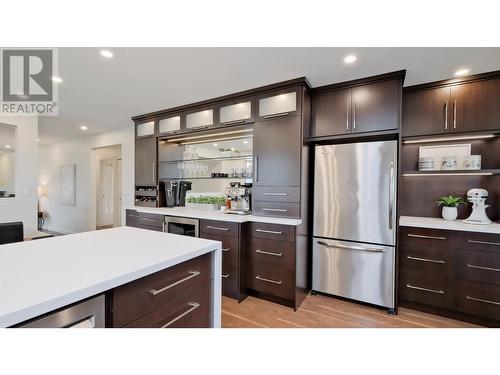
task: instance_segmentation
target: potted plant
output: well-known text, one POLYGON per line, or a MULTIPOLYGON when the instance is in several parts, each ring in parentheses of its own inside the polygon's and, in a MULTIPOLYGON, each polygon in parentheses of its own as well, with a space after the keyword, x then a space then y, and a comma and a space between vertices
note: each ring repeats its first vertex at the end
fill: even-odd
POLYGON ((458 215, 458 209, 457 211, 458 206, 465 203, 461 197, 447 196, 442 196, 439 200, 435 202, 438 206, 443 206, 442 215, 443 219, 448 221, 452 221, 456 219, 458 215))

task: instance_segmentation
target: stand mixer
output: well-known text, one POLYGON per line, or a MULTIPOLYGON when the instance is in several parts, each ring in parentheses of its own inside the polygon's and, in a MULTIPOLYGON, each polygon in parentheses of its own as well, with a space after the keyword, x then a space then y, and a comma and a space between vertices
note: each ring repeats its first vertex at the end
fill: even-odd
POLYGON ((488 217, 485 211, 488 206, 490 205, 486 205, 485 202, 488 197, 488 191, 484 189, 475 188, 468 191, 467 194, 467 200, 472 203, 472 208, 473 210, 471 214, 467 219, 463 220, 465 223, 472 224, 488 225, 492 223, 492 221, 488 217))

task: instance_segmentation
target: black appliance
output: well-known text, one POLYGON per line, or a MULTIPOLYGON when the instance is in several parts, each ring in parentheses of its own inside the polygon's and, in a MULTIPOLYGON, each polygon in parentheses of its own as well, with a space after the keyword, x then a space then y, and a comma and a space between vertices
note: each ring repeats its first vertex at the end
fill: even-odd
POLYGON ((165 181, 165 201, 166 207, 173 207, 177 205, 178 195, 178 182, 176 181, 165 181))
POLYGON ((179 189, 177 205, 182 207, 185 206, 185 202, 186 196, 187 191, 191 190, 192 184, 190 181, 180 181, 179 184, 179 189))

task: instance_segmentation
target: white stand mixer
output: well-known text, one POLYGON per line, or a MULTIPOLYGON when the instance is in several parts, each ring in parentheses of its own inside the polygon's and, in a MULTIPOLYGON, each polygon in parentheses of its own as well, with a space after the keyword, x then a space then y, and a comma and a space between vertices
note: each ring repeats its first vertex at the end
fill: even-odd
POLYGON ((473 210, 471 214, 467 219, 462 221, 469 224, 490 225, 492 222, 488 217, 485 211, 485 209, 490 206, 484 203, 488 197, 488 191, 484 189, 474 188, 476 189, 470 189, 467 193, 467 197, 468 201, 472 203, 472 208, 473 210))

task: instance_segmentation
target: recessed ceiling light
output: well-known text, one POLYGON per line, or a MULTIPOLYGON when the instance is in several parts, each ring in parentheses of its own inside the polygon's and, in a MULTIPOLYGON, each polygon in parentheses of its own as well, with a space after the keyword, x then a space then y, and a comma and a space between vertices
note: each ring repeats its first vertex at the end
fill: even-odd
POLYGON ((83 132, 84 131, 88 130, 88 127, 84 125, 80 126, 80 128, 83 132))
POLYGON ((58 83, 62 83, 62 79, 61 78, 56 76, 52 76, 52 81, 58 83))
POLYGON ((455 76, 463 76, 469 73, 469 69, 460 69, 455 72, 455 76))
POLYGON ((219 145, 216 143, 214 143, 213 146, 216 147, 219 145))
POLYGON ((112 57, 114 56, 112 52, 108 50, 101 50, 100 53, 102 57, 110 59, 110 58, 114 58, 112 57))
POLYGON ((40 138, 37 138, 37 142, 41 141, 40 140, 40 138))
POLYGON ((345 63, 352 63, 356 61, 357 59, 358 58, 354 55, 349 55, 345 57, 344 60, 345 63))
POLYGON ((246 140, 243 141, 244 144, 248 144, 248 141, 246 140))
POLYGON ((11 147, 11 145, 5 145, 5 148, 10 149, 11 147))

